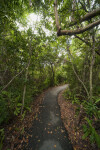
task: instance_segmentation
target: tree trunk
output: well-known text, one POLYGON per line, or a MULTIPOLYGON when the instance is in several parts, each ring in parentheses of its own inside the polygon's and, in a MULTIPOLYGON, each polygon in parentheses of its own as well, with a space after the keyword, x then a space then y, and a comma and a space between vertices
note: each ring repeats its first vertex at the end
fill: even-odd
POLYGON ((67 49, 69 56, 70 60, 71 60, 72 68, 77 78, 82 85, 85 90, 88 97, 89 99, 89 93, 84 83, 80 78, 75 70, 73 63, 71 59, 72 57, 70 52, 69 48, 67 49))
POLYGON ((25 83, 23 93, 22 103, 21 114, 22 115, 24 107, 25 100, 26 88, 26 83, 28 75, 28 72, 30 64, 30 58, 28 64, 28 65, 26 69, 25 79, 25 83))
POLYGON ((52 75, 52 82, 54 86, 54 75, 55 77, 53 65, 51 62, 52 75))
POLYGON ((91 55, 90 69, 90 99, 92 102, 93 92, 93 67, 95 60, 95 46, 93 42, 92 54, 91 55))

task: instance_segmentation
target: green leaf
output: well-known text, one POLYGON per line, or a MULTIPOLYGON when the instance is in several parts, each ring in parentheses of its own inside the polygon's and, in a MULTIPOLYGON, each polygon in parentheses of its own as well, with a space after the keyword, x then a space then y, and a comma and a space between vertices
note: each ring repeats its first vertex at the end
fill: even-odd
POLYGON ((88 130, 82 137, 83 140, 87 138, 89 136, 90 132, 88 130))
POLYGON ((22 106, 22 103, 18 103, 17 105, 18 107, 22 106))
POLYGON ((29 107, 24 107, 30 112, 31 112, 31 108, 29 107))
POLYGON ((95 130, 95 139, 98 146, 99 149, 100 147, 100 134, 99 136, 95 130))
POLYGON ((100 98, 98 99, 97 99, 95 103, 98 104, 96 103, 100 102, 100 98))

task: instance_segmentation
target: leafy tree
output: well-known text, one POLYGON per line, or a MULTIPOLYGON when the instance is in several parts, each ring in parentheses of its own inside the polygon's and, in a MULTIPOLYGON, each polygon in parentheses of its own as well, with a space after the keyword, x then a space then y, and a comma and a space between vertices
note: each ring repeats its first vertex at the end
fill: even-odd
POLYGON ((66 15, 65 11, 66 9, 68 14, 65 16, 64 14, 64 18, 61 23, 62 23, 60 26, 59 21, 57 7, 57 0, 55 0, 54 4, 55 12, 55 17, 57 29, 57 34, 58 36, 63 35, 71 35, 69 36, 73 35, 80 34, 99 25, 100 23, 100 21, 98 17, 100 14, 100 8, 98 8, 99 4, 98 1, 95 1, 93 5, 92 1, 84 1, 84 2, 80 0, 78 1, 72 0, 74 1, 69 1, 69 0, 65 2, 62 2, 58 3, 59 7, 59 12, 60 10, 61 14, 62 17, 64 12, 66 15), (76 30, 70 29, 72 30, 63 30, 61 29, 66 27, 66 22, 65 24, 66 19, 68 23, 69 21, 69 25, 67 22, 67 26, 71 27, 71 28, 76 25, 76 30), (89 24, 83 23, 87 26, 84 27, 82 23, 85 21, 88 21, 89 24), (82 26, 82 28, 79 27, 82 26), (61 26, 62 24, 62 28, 61 26))

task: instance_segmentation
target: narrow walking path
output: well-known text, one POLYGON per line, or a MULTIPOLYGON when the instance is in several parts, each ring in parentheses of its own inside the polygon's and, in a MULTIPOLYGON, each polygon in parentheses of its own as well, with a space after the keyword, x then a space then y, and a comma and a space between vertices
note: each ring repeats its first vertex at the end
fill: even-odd
POLYGON ((33 122, 32 128, 27 132, 32 135, 30 138, 27 147, 25 146, 24 150, 73 150, 72 146, 68 138, 68 135, 63 125, 60 114, 60 111, 57 100, 57 96, 60 91, 66 88, 67 85, 65 85, 63 86, 55 87, 48 91, 45 95, 43 103, 40 107, 40 111, 38 115, 34 121, 33 122))

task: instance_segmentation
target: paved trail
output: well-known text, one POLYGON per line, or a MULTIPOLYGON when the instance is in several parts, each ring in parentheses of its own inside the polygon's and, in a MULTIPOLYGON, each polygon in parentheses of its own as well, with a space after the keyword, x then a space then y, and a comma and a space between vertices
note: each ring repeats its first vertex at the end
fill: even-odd
POLYGON ((68 138, 68 136, 67 132, 66 132, 61 119, 60 114, 60 110, 57 101, 57 96, 60 91, 66 88, 67 85, 65 85, 63 86, 55 87, 48 91, 45 95, 43 103, 40 107, 40 114, 38 116, 38 120, 36 119, 33 123, 32 127, 29 131, 32 136, 29 140, 28 146, 23 150, 73 150, 72 146, 68 138))

